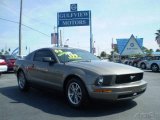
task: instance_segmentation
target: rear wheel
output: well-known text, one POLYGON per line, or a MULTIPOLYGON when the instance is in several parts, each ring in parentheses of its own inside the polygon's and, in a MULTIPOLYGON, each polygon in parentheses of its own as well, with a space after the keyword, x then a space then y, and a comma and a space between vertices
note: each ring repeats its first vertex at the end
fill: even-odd
POLYGON ((145 63, 141 63, 141 66, 140 64, 141 69, 146 69, 146 67, 145 63))
POLYGON ((20 71, 17 76, 18 80, 18 85, 20 90, 23 91, 28 91, 29 90, 29 86, 26 79, 25 75, 23 71, 20 71))
POLYGON ((66 86, 65 95, 68 102, 71 107, 78 108, 83 106, 87 103, 88 99, 88 97, 86 89, 84 85, 79 78, 73 78, 70 80, 69 81, 66 86))
POLYGON ((133 66, 136 67, 137 67, 137 63, 133 63, 133 66))
POLYGON ((151 66, 151 70, 154 72, 158 72, 159 70, 159 68, 157 64, 152 64, 151 66))

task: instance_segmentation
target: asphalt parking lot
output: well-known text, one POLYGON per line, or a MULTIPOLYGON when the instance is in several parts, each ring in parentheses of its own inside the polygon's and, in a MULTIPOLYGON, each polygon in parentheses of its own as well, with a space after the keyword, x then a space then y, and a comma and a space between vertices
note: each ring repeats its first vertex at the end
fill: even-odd
POLYGON ((148 83, 148 87, 146 92, 141 96, 130 102, 126 103, 122 102, 123 103, 113 103, 96 101, 91 103, 88 107, 78 110, 69 107, 66 103, 63 96, 56 92, 52 92, 52 93, 40 90, 35 89, 31 89, 29 92, 25 93, 20 92, 17 86, 16 76, 12 73, 5 73, 0 76, 0 120, 65 120, 75 119, 78 120, 90 120, 88 119, 97 120, 160 120, 160 72, 156 73, 149 71, 144 71, 144 78, 148 83))

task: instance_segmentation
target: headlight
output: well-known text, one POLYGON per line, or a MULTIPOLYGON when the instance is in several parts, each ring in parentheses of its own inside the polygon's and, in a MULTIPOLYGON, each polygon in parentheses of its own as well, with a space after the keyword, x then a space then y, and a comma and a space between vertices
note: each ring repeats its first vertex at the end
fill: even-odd
POLYGON ((95 85, 98 86, 110 86, 111 84, 111 80, 112 82, 113 76, 111 75, 107 75, 105 76, 101 76, 97 77, 96 82, 95 80, 95 85))
POLYGON ((104 81, 103 82, 103 78, 104 77, 100 76, 96 79, 96 83, 94 83, 98 86, 102 86, 104 81))

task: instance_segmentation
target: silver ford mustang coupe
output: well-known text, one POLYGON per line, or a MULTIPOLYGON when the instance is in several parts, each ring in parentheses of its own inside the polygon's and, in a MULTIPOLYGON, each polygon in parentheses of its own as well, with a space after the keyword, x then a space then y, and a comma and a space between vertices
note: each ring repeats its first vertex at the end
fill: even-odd
POLYGON ((71 48, 56 47, 54 48, 45 48, 39 49, 31 53, 22 60, 17 60, 15 64, 15 69, 17 77, 19 89, 22 91, 27 91, 33 85, 44 87, 51 88, 64 92, 66 98, 69 104, 73 107, 77 108, 83 106, 89 98, 108 100, 114 101, 125 100, 131 100, 139 96, 146 91, 147 83, 143 79, 143 73, 140 69, 136 68, 130 66, 117 63, 103 61, 98 58, 92 54, 84 50, 71 48))

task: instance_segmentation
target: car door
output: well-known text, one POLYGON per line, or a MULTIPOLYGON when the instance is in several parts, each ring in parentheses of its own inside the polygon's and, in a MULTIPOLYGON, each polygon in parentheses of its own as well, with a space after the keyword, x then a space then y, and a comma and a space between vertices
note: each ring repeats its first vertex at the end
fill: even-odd
POLYGON ((56 83, 58 82, 60 77, 58 76, 60 75, 58 70, 57 70, 59 65, 56 61, 54 54, 49 50, 47 49, 45 50, 40 50, 36 52, 35 53, 33 60, 32 69, 30 72, 30 75, 35 83, 47 86, 55 86, 59 85, 56 83), (51 57, 51 59, 55 61, 54 63, 44 62, 43 59, 45 57, 51 57))
POLYGON ((29 70, 30 80, 31 78, 32 82, 40 83, 43 81, 41 79, 43 71, 45 71, 46 67, 45 63, 42 62, 43 54, 43 50, 38 50, 40 51, 36 51, 34 56, 33 59, 32 63, 29 70))

